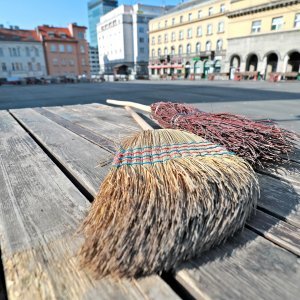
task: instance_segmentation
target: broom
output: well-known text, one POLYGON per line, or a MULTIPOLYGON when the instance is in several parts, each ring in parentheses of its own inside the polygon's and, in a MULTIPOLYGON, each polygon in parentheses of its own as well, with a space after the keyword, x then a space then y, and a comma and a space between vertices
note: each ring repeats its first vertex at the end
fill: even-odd
POLYGON ((132 102, 112 100, 107 100, 107 103, 118 105, 126 105, 137 108, 150 113, 153 119, 157 121, 159 125, 165 128, 174 128, 188 131, 200 136, 210 141, 221 145, 245 159, 251 164, 256 167, 263 167, 275 162, 280 163, 283 159, 283 155, 287 155, 295 150, 295 142, 298 137, 297 134, 281 128, 270 121, 254 121, 243 116, 226 113, 209 113, 203 112, 192 106, 184 104, 168 102, 160 102, 154 103, 150 106, 143 105, 132 102))
POLYGON ((225 149, 191 133, 172 129, 164 129, 154 130, 137 115, 132 113, 144 130, 124 140, 115 156, 112 167, 102 184, 89 212, 81 227, 85 241, 79 253, 82 265, 90 270, 98 277, 109 275, 131 278, 175 269, 181 262, 200 255, 204 251, 223 242, 244 225, 252 210, 256 205, 258 194, 258 184, 254 171, 248 163, 225 149))

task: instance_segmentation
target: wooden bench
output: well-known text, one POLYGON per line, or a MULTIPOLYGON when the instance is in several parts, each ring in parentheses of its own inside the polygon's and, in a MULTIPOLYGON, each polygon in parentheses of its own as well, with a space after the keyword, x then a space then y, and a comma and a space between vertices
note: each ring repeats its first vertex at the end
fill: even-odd
POLYGON ((268 171, 258 171, 261 188, 261 196, 256 214, 248 221, 246 228, 225 244, 207 252, 197 259, 185 263, 173 273, 152 276, 131 281, 108 278, 96 280, 87 271, 80 268, 74 255, 83 238, 75 233, 110 166, 107 162, 111 161, 116 146, 122 138, 140 130, 125 110, 98 104, 0 111, 0 234, 3 274, 0 278, 0 289, 4 298, 7 291, 8 299, 182 299, 299 299, 300 289, 300 200, 299 157, 295 156, 290 164, 268 171))
POLYGON ((284 72, 286 73, 282 73, 283 78, 285 78, 287 80, 297 80, 297 79, 299 75, 299 73, 297 72, 284 72))
POLYGON ((258 72, 256 71, 248 71, 244 72, 235 72, 234 75, 234 80, 238 81, 243 80, 257 80, 258 78, 258 72))

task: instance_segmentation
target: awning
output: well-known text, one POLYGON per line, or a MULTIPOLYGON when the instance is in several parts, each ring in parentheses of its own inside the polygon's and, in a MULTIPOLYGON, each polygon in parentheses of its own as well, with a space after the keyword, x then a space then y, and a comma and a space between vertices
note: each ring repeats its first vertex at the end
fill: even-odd
POLYGON ((118 64, 114 66, 113 69, 123 67, 129 67, 125 64, 118 64))

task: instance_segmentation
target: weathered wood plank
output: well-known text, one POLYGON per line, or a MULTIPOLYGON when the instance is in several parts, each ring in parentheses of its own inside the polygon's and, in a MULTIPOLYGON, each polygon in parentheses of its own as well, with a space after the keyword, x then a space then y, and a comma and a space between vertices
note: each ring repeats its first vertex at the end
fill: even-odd
POLYGON ((0 239, 9 299, 154 299, 179 299, 176 295, 159 277, 155 276, 136 281, 130 281, 126 280, 118 281, 108 278, 96 281, 85 270, 81 270, 74 255, 82 238, 74 234, 90 205, 86 199, 30 137, 7 112, 0 112, 0 193, 1 197, 0 206, 0 239))
POLYGON ((259 181, 261 188, 261 196, 258 205, 261 209, 274 215, 299 228, 300 228, 300 188, 294 185, 289 182, 281 181, 275 178, 269 176, 263 175, 259 175, 259 181))
POLYGON ((267 214, 261 211, 257 210, 255 214, 247 222, 247 227, 262 235, 266 238, 278 245, 299 256, 300 256, 300 229, 287 223, 283 221, 279 221, 278 219, 267 214))
POLYGON ((123 138, 133 134, 133 133, 141 130, 134 122, 127 113, 124 109, 119 109, 116 113, 114 109, 110 110, 98 110, 93 108, 89 108, 82 106, 76 109, 66 106, 64 107, 53 107, 45 108, 49 111, 58 115, 75 124, 79 125, 92 131, 97 134, 101 132, 101 135, 109 139, 113 140, 117 142, 121 141, 123 138))
POLYGON ((175 278, 182 285, 189 290, 196 299, 245 299, 249 300, 266 299, 278 300, 285 299, 293 300, 299 299, 300 289, 300 262, 297 256, 273 244, 265 239, 246 229, 242 233, 236 236, 224 245, 206 253, 199 259, 186 264, 175 274, 175 278))
POLYGON ((35 111, 44 116, 63 127, 88 140, 89 141, 112 153, 115 153, 116 149, 116 144, 113 144, 111 140, 107 138, 100 135, 99 133, 95 134, 94 132, 87 129, 79 125, 73 123, 64 118, 45 109, 41 108, 34 108, 34 112, 35 111))
POLYGON ((97 167, 100 162, 107 160, 111 155, 109 152, 92 143, 72 132, 63 128, 59 125, 38 113, 32 109, 24 109, 20 110, 12 110, 11 112, 26 128, 30 132, 34 135, 39 142, 43 144, 52 155, 76 178, 80 178, 80 183, 92 196, 98 191, 99 183, 103 180, 107 173, 109 166, 103 168, 97 167))

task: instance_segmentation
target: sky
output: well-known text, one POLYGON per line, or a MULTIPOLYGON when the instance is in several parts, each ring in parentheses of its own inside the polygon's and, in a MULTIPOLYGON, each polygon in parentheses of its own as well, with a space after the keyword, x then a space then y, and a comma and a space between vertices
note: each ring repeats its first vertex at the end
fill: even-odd
MULTIPOLYGON (((7 27, 11 25, 18 26, 23 29, 32 29, 39 25, 45 24, 50 25, 66 27, 70 23, 76 22, 80 25, 88 26, 87 5, 88 0, 0 0, 0 23, 7 27)), ((175 5, 183 1, 177 0, 142 0, 138 1, 134 0, 119 0, 119 4, 134 4, 136 3, 156 5, 175 5)))

